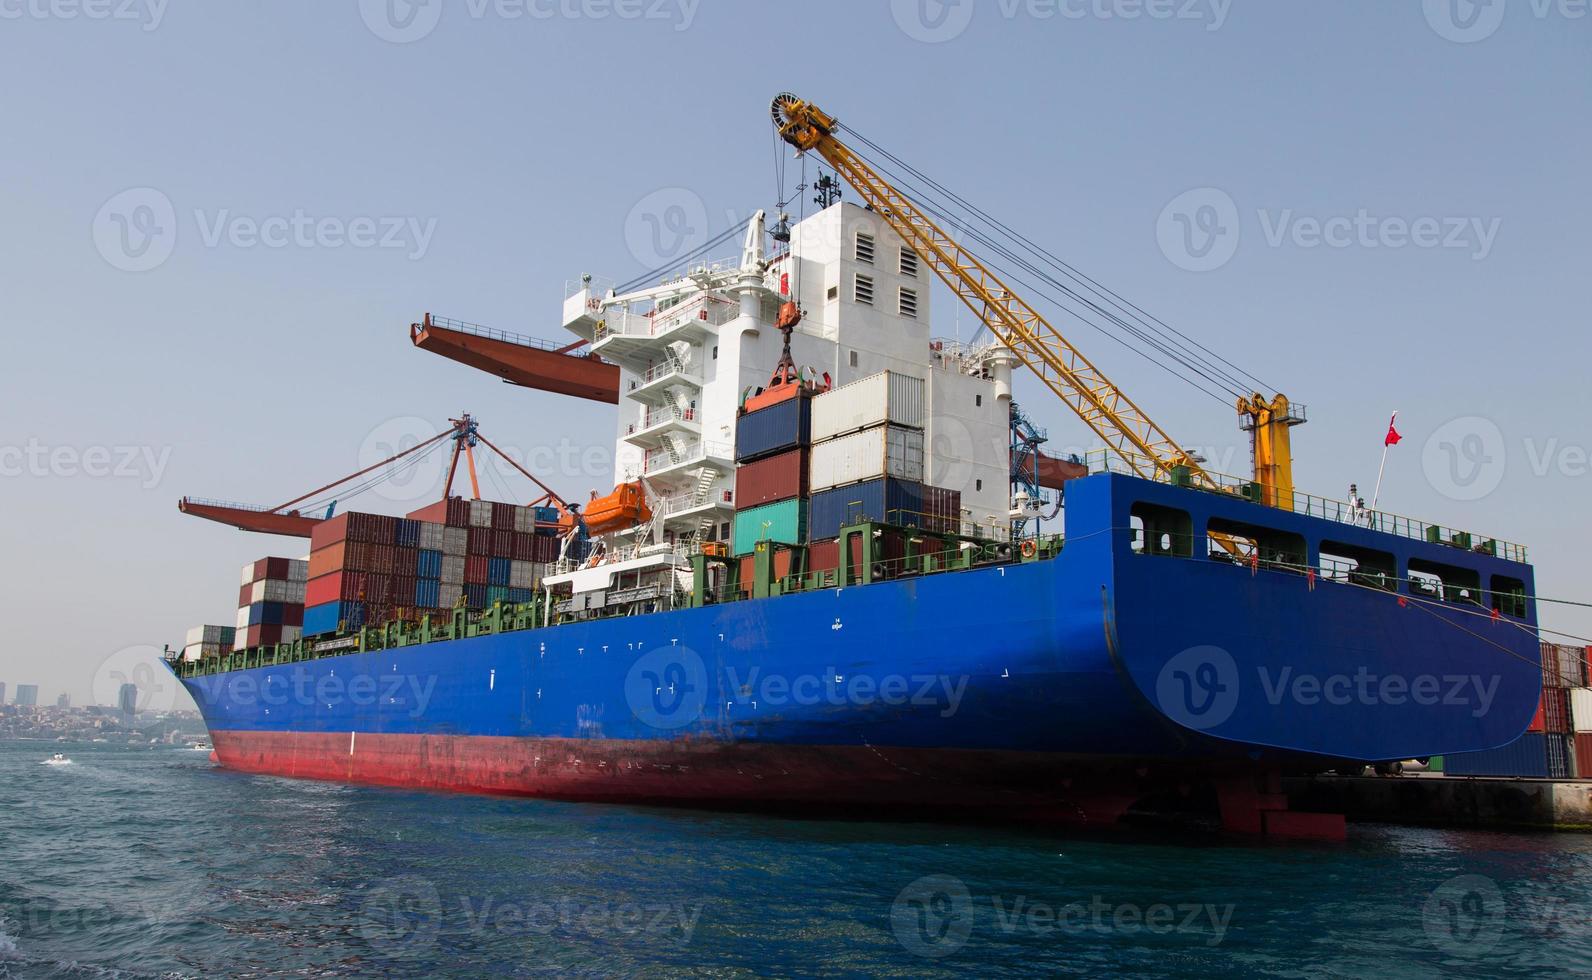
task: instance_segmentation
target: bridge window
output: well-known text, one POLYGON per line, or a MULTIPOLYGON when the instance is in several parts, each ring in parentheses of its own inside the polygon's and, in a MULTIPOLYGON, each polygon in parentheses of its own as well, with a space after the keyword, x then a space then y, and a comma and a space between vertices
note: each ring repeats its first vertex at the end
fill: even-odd
POLYGON ((1525 583, 1519 579, 1503 576, 1493 576, 1491 580, 1492 608, 1502 614, 1522 619, 1529 617, 1529 604, 1525 583))
POLYGON ((918 274, 918 259, 916 254, 906 247, 902 247, 899 252, 899 271, 901 275, 915 278, 918 274))
POLYGON ((1422 559, 1411 559, 1409 564, 1410 594, 1435 598, 1445 602, 1484 605, 1480 574, 1475 570, 1422 559))
POLYGON ((1324 540, 1321 545, 1320 567, 1323 578, 1348 584, 1371 587, 1391 592, 1397 591, 1397 566, 1395 557, 1387 552, 1324 540))
POLYGON ((905 317, 916 318, 918 313, 918 298, 916 290, 901 288, 899 292, 899 314, 905 317))
POLYGON ((1130 525, 1132 529, 1131 548, 1135 554, 1181 557, 1191 557, 1193 553, 1192 519, 1188 513, 1181 510, 1144 503, 1135 503, 1130 512, 1130 525))
POLYGON ((1207 554, 1212 560, 1241 563, 1257 560, 1260 565, 1280 570, 1304 573, 1308 555, 1305 539, 1300 535, 1246 523, 1213 518, 1208 523, 1207 554))

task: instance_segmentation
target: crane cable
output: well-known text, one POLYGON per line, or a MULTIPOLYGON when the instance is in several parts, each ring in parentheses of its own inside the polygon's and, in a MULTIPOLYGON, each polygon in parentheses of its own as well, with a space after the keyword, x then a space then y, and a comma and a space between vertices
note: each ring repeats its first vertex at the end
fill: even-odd
POLYGON ((615 287, 614 291, 617 295, 627 293, 659 278, 674 270, 698 260, 713 250, 719 248, 743 228, 746 222, 742 220, 737 223, 731 223, 728 228, 712 239, 683 256, 672 260, 621 285, 615 287))
POLYGON ((975 218, 1008 237, 1073 281, 1119 311, 1120 315, 1108 311, 1095 301, 1058 281, 1046 277, 1053 285, 1151 344, 1181 360, 1186 357, 1203 366, 1210 377, 1239 394, 1252 383, 1263 391, 1276 391, 1257 377, 1113 291, 893 154, 851 127, 837 126, 857 141, 958 205, 975 218), (1122 318, 1131 317, 1139 322, 1137 328, 1122 318), (1149 331, 1161 339, 1154 339, 1141 331, 1149 331), (1174 348, 1183 355, 1172 354, 1168 347, 1174 348))

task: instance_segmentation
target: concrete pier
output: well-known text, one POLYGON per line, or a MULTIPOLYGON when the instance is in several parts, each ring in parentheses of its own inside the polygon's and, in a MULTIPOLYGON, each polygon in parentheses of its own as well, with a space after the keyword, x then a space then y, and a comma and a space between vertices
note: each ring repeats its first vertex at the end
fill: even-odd
POLYGON ((1425 773, 1396 776, 1321 776, 1284 779, 1283 787, 1292 809, 1344 814, 1351 821, 1360 820, 1428 826, 1592 832, 1592 780, 1561 781, 1529 778, 1462 777, 1425 773))

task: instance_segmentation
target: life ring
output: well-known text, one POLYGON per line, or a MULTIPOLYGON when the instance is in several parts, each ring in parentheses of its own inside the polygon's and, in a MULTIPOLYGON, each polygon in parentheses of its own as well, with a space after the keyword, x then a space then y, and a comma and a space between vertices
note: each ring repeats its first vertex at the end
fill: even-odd
POLYGON ((1025 559, 1033 558, 1037 553, 1037 543, 1034 539, 1030 538, 1024 540, 1020 546, 1020 554, 1025 559))

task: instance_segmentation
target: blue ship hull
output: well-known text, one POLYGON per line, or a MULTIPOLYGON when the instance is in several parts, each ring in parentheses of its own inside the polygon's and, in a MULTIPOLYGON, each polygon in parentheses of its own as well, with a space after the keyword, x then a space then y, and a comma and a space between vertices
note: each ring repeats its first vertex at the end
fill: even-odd
POLYGON ((249 771, 452 789, 589 799, 844 806, 1014 807, 1098 820, 1165 786, 1201 775, 1322 770, 1342 763, 1399 759, 1489 748, 1510 742, 1526 729, 1538 705, 1541 683, 1534 619, 1499 616, 1468 602, 1442 602, 1400 586, 1397 593, 1290 570, 1214 560, 1203 553, 1209 521, 1298 535, 1314 568, 1324 539, 1337 551, 1367 548, 1394 556, 1401 579, 1412 561, 1533 586, 1529 565, 1264 507, 1227 496, 1104 473, 1069 485, 1066 547, 1051 559, 624 618, 598 620, 185 678, 210 727, 221 763, 249 771), (1149 506, 1187 518, 1200 554, 1179 556, 1135 553, 1134 509, 1149 506))

